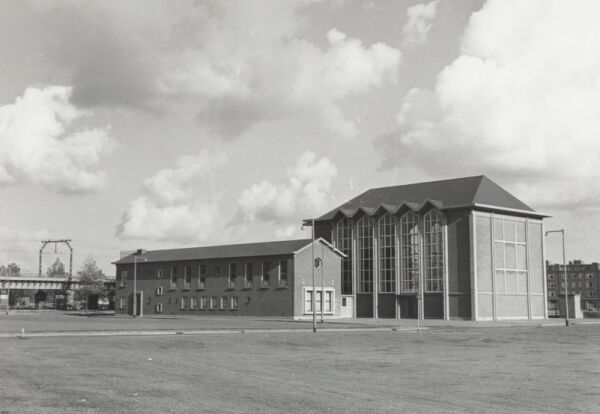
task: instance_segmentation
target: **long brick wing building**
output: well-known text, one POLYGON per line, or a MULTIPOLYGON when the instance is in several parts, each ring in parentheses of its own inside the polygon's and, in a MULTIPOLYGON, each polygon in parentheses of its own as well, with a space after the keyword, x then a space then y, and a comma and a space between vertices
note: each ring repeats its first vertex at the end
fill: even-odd
MULTIPOLYGON (((312 296, 316 291, 315 310, 320 314, 322 305, 324 316, 331 317, 340 316, 342 300, 340 295, 341 253, 325 240, 316 240, 313 247, 311 240, 295 240, 149 251, 145 251, 138 255, 136 269, 137 315, 150 314, 200 314, 223 315, 280 316, 301 318, 312 314, 312 296), (313 293, 312 268, 314 255, 320 265, 315 270, 316 287, 313 293)), ((116 313, 133 314, 133 290, 134 256, 133 253, 115 262, 117 268, 116 313)))

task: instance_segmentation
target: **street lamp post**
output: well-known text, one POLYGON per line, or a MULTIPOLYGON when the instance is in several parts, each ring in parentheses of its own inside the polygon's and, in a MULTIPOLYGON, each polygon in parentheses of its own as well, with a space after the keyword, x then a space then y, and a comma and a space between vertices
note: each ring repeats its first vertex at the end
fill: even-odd
POLYGON ((134 319, 137 315, 137 259, 143 259, 143 262, 144 261, 148 260, 144 257, 138 255, 142 254, 143 250, 139 249, 134 255, 134 261, 133 294, 133 317, 134 319))
POLYGON ((565 232, 563 228, 559 230, 554 230, 546 231, 545 234, 547 237, 549 233, 561 233, 562 237, 562 246, 563 268, 564 275, 565 291, 565 325, 568 326, 570 325, 569 316, 568 288, 567 270, 566 265, 565 242, 565 232))
POLYGON ((322 242, 321 245, 321 261, 320 265, 321 279, 321 314, 320 323, 324 323, 324 309, 326 301, 326 297, 324 287, 324 270, 323 268, 325 263, 324 262, 324 248, 322 242))
MULTIPOLYGON (((312 261, 311 265, 312 269, 312 287, 313 285, 311 304, 312 310, 313 328, 313 332, 317 333, 316 322, 316 291, 315 272, 315 268, 316 264, 315 257, 314 244, 315 240, 314 227, 314 219, 313 217, 311 226, 312 238, 312 261)), ((304 230, 306 222, 301 226, 301 230, 304 230)))
MULTIPOLYGON (((316 262, 315 261, 315 252, 314 248, 315 238, 314 219, 313 217, 311 226, 312 240, 312 278, 313 292, 312 299, 313 321, 313 332, 317 332, 316 323, 316 294, 315 271, 316 262)), ((323 301, 323 297, 321 297, 321 307, 323 301)))

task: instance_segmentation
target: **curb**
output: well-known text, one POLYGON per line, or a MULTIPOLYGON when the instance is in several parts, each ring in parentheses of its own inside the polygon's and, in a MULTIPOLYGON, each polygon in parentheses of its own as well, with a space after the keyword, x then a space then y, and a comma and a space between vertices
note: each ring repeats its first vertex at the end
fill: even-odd
MULTIPOLYGON (((82 331, 60 332, 35 332, 27 333, 23 332, 18 334, 10 333, 1 333, 0 338, 17 338, 22 339, 40 337, 96 337, 129 336, 156 336, 179 335, 210 335, 233 334, 274 333, 300 333, 313 332, 311 328, 300 328, 298 329, 255 329, 233 330, 182 330, 154 331, 82 331)), ((333 333, 336 332, 363 332, 372 331, 379 332, 414 331, 429 330, 425 327, 419 328, 393 327, 395 328, 322 328, 317 330, 317 332, 333 333)))

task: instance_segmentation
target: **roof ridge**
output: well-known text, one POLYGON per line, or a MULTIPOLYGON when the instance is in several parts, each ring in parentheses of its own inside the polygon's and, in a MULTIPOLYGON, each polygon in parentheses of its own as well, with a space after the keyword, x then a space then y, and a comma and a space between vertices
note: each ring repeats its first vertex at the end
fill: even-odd
POLYGON ((390 188, 395 188, 405 186, 415 186, 419 185, 437 183, 453 181, 464 180, 476 178, 482 178, 487 177, 482 174, 480 175, 469 176, 457 177, 448 179, 444 179, 431 181, 423 181, 411 183, 391 185, 389 186, 375 187, 368 190, 360 194, 359 196, 365 193, 374 190, 378 190, 390 188))
POLYGON ((310 238, 300 238, 296 239, 276 240, 253 242, 240 243, 228 244, 210 245, 196 246, 184 247, 172 248, 156 249, 154 250, 146 249, 147 252, 159 252, 163 251, 184 250, 204 248, 208 248, 231 247, 240 246, 261 244, 276 243, 282 243, 287 242, 291 243, 294 242, 307 241, 309 242, 313 240, 310 238))

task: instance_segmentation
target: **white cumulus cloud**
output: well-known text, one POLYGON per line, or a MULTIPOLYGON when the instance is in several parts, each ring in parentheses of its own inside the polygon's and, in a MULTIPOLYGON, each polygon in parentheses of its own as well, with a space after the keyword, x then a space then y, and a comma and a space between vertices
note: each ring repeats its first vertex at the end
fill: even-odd
POLYGON ((114 147, 114 141, 107 128, 80 129, 74 132, 69 132, 74 121, 88 114, 74 106, 70 101, 72 88, 64 86, 48 86, 41 88, 29 87, 14 103, 0 106, 0 184, 11 184, 27 182, 43 185, 64 192, 83 192, 97 189, 104 183, 105 173, 95 169, 102 155, 114 147))
POLYGON ((212 16, 205 21, 201 33, 201 40, 172 56, 168 67, 159 80, 160 91, 167 95, 184 95, 206 99, 199 118, 225 138, 234 138, 259 122, 291 117, 305 116, 317 121, 333 132, 345 137, 354 137, 358 132, 357 125, 345 117, 339 105, 339 101, 352 94, 365 92, 389 82, 395 81, 401 58, 400 51, 383 43, 364 45, 359 39, 351 38, 334 28, 327 33, 328 44, 324 49, 298 36, 299 10, 310 2, 302 1, 267 1, 261 8, 250 2, 223 3, 224 11, 217 17, 212 16))
POLYGON ((279 237, 289 237, 296 232, 302 219, 321 213, 328 204, 331 184, 337 173, 337 168, 328 157, 317 158, 314 153, 307 151, 300 156, 294 167, 288 170, 288 178, 277 184, 265 181, 255 184, 243 191, 238 200, 238 210, 234 221, 238 223, 247 224, 262 222, 275 226, 274 233, 279 237))
POLYGON ((489 0, 479 12, 472 15, 463 39, 461 55, 439 73, 434 89, 413 89, 405 96, 397 117, 398 129, 379 137, 376 143, 383 153, 383 168, 392 168, 398 165, 411 166, 435 177, 485 173, 500 180, 510 180, 521 197, 538 207, 558 207, 573 203, 585 203, 588 198, 598 196, 596 189, 600 173, 600 43, 600 27, 595 19, 600 13, 600 4, 595 1, 580 1, 575 5, 562 1, 533 1, 512 2, 489 0))
POLYGON ((405 47, 412 48, 425 44, 428 39, 428 35, 433 25, 433 21, 436 15, 437 7, 439 0, 435 0, 425 4, 417 4, 408 8, 406 13, 408 19, 402 29, 403 35, 403 44, 405 47))
POLYGON ((144 182, 142 195, 134 200, 123 215, 121 222, 117 227, 117 235, 123 239, 148 239, 183 243, 198 242, 209 242, 216 237, 222 237, 220 233, 224 227, 223 214, 218 203, 220 194, 214 194, 210 184, 213 170, 217 170, 227 163, 229 157, 228 153, 204 151, 196 156, 187 156, 179 159, 175 168, 158 171, 154 176, 144 182))

